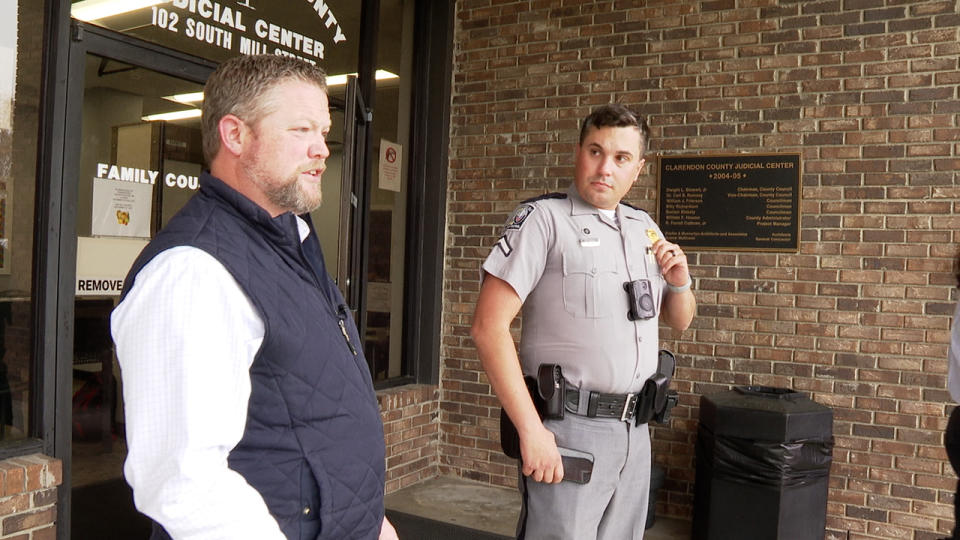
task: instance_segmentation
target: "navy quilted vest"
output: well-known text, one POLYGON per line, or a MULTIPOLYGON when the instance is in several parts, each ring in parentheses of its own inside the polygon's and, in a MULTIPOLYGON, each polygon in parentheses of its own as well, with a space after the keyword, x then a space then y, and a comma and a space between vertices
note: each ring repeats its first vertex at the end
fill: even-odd
POLYGON ((287 213, 275 218, 213 176, 205 173, 201 178, 201 189, 139 255, 126 280, 124 295, 132 286, 137 272, 162 250, 177 246, 191 246, 202 249, 224 264, 259 311, 265 326, 265 339, 250 369, 252 387, 244 436, 228 457, 229 467, 243 475, 263 496, 271 512, 289 539, 377 539, 383 515, 385 445, 379 410, 357 331, 337 287, 327 273, 314 233, 301 245, 294 215, 287 213), (342 331, 349 333, 349 344, 342 331))

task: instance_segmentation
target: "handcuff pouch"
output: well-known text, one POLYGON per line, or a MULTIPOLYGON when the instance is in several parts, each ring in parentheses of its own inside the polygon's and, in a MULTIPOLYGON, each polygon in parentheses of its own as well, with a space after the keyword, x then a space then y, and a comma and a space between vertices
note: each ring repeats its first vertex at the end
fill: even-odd
MULTIPOLYGON (((566 382, 563 377, 561 367, 557 364, 541 364, 538 369, 537 382, 537 392, 542 404, 541 419, 563 419, 565 410, 564 403, 566 391, 566 382)), ((535 396, 533 401, 537 401, 535 396)))

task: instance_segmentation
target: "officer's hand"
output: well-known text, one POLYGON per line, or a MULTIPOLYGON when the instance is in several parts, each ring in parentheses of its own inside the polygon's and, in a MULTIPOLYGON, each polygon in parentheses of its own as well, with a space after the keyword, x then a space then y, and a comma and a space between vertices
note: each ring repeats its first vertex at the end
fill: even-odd
POLYGON ((690 281, 690 275, 686 256, 677 244, 674 244, 660 238, 652 247, 654 255, 661 269, 664 279, 670 284, 676 287, 681 287, 690 281))
POLYGON ((540 427, 537 431, 525 436, 521 436, 522 473, 538 482, 551 483, 559 483, 564 475, 560 454, 557 447, 554 434, 544 427, 540 427))

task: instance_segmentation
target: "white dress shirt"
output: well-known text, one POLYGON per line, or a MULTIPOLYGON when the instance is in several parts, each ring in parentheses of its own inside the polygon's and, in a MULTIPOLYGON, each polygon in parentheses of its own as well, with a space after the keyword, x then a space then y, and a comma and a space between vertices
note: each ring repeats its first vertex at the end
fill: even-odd
POLYGON ((948 388, 952 398, 955 402, 960 403, 960 301, 958 301, 955 310, 952 327, 950 347, 948 355, 948 388))
MULTIPOLYGON (((124 467, 125 477, 133 489, 136 508, 162 525, 174 539, 285 540, 284 536, 260 494, 227 465, 227 456, 243 436, 251 387, 249 369, 264 338, 264 325, 257 311, 224 266, 206 252, 192 247, 175 247, 161 253, 139 271, 132 289, 111 315, 111 327, 122 375, 128 455, 124 467)), ((302 240, 310 232, 305 223, 297 218, 302 240)))

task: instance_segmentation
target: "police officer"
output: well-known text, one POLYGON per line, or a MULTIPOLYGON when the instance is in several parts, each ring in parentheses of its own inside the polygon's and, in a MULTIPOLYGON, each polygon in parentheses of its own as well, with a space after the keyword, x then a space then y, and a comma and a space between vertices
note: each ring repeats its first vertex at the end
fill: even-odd
POLYGON ((597 107, 583 122, 575 155, 575 180, 565 194, 551 194, 524 202, 516 209, 483 266, 483 279, 472 329, 479 356, 495 392, 520 435, 522 508, 517 538, 543 539, 549 538, 625 540, 642 538, 646 517, 651 461, 648 425, 635 423, 637 396, 657 369, 659 320, 677 331, 689 327, 696 308, 686 256, 678 245, 668 242, 647 213, 621 202, 642 171, 649 135, 647 123, 621 104, 597 107), (559 364, 569 389, 564 396, 563 419, 540 419, 522 376, 535 376, 543 364, 559 364), (593 473, 588 483, 562 482, 565 473, 560 453, 593 456, 593 473), (523 319, 519 356, 510 333, 510 324, 522 307, 523 319), (624 284, 633 284, 640 298, 629 298, 624 284))

